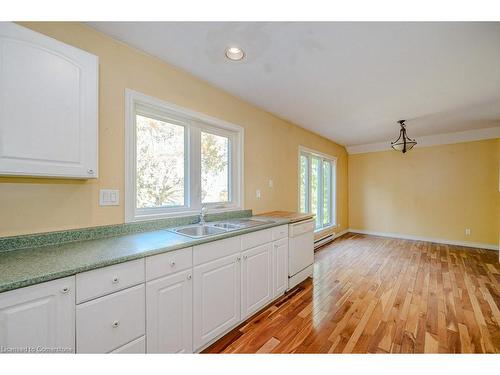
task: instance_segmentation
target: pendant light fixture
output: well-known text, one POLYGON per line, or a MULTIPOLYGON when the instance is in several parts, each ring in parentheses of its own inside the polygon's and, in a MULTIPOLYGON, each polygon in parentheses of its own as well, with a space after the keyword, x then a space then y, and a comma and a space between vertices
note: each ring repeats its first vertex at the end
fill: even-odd
POLYGON ((393 142, 391 142, 391 146, 394 150, 399 151, 403 153, 405 153, 413 148, 417 143, 414 139, 410 139, 407 135, 406 133, 406 129, 405 120, 399 120, 398 123, 399 123, 401 128, 400 131, 399 137, 393 142))

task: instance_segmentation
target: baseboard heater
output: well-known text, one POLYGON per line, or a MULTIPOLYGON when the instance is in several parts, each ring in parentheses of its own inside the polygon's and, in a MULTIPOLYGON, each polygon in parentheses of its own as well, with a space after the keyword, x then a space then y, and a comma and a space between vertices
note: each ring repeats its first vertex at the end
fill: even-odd
POLYGON ((334 240, 335 238, 335 234, 329 234, 315 241, 314 242, 314 249, 316 249, 334 240))

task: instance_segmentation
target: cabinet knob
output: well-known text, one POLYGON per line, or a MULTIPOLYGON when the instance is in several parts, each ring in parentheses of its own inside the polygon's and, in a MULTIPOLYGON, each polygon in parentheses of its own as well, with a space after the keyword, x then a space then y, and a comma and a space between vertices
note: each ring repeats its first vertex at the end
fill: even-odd
POLYGON ((92 169, 88 169, 87 172, 89 175, 93 175, 94 174, 94 170, 92 169))
POLYGON ((241 257, 237 257, 236 260, 239 262, 241 259, 241 257))
POLYGON ((119 326, 120 322, 117 320, 113 322, 112 325, 113 328, 117 328, 119 326))
POLYGON ((245 260, 248 258, 247 255, 244 255, 243 258, 245 260))
POLYGON ((112 283, 115 284, 119 283, 119 278, 115 276, 112 280, 112 283))
POLYGON ((63 294, 67 294, 70 290, 70 289, 69 287, 65 287, 61 289, 61 293, 63 294))
POLYGON ((171 261, 170 264, 171 267, 174 267, 176 263, 174 262, 176 261, 171 261))
POLYGON ((192 279, 192 275, 190 274, 188 274, 187 277, 188 280, 191 280, 192 279))

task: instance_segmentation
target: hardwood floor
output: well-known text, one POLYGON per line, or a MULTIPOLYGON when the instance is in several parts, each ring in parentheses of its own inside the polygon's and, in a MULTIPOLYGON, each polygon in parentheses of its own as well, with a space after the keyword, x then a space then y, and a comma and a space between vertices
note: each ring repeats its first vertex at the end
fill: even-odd
POLYGON ((314 279, 305 281, 295 289, 229 333, 204 351, 208 353, 500 353, 500 269, 497 252, 424 242, 385 238, 355 234, 347 234, 317 252, 315 258, 314 279))

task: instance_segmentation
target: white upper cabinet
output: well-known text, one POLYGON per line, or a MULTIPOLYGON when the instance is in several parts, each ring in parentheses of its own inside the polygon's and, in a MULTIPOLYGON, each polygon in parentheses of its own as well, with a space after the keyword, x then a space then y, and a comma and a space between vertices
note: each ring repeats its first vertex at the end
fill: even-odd
POLYGON ((71 178, 96 178, 98 163, 98 57, 13 23, 0 23, 0 175, 8 175, 71 178))

